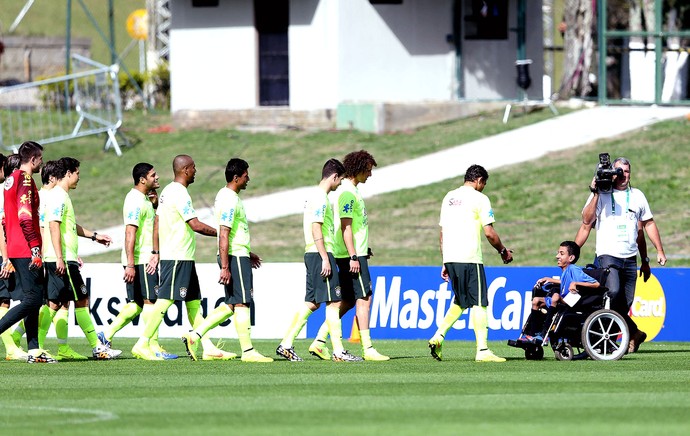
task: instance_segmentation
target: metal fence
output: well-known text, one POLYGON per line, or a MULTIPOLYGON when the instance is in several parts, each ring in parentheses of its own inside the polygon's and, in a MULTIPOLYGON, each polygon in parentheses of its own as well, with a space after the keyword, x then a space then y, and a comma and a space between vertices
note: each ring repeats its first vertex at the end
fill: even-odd
POLYGON ((74 53, 72 57, 72 67, 75 73, 64 76, 7 87, 0 88, 0 147, 16 152, 21 143, 27 140, 32 140, 44 144, 52 143, 91 135, 106 134, 104 150, 113 149, 117 155, 121 156, 121 149, 117 137, 122 137, 118 130, 122 124, 122 106, 119 87, 118 74, 118 65, 106 66, 74 53))

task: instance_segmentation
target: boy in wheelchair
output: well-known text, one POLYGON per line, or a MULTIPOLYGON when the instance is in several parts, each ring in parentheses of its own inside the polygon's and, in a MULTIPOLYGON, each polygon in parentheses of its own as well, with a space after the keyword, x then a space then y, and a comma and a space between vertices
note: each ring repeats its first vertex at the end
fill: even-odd
POLYGON ((582 288, 600 288, 600 283, 583 271, 581 267, 575 265, 580 256, 580 247, 573 241, 565 241, 560 244, 556 257, 557 264, 562 270, 560 278, 544 277, 536 281, 532 302, 532 310, 522 335, 518 340, 541 345, 546 343, 547 334, 551 326, 559 304, 564 304, 563 299, 579 299, 570 294, 578 294, 582 288), (535 330, 539 328, 538 321, 543 318, 540 332, 535 330), (542 308, 546 308, 546 315, 543 317, 542 308))

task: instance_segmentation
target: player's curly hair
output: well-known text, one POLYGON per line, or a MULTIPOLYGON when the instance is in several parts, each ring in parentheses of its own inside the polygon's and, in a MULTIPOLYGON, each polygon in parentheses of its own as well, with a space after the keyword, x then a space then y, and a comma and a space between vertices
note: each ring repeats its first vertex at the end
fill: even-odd
POLYGON ((377 167, 377 162, 371 154, 365 150, 348 153, 343 160, 343 164, 345 168, 345 177, 353 177, 368 170, 370 165, 373 167, 377 167))

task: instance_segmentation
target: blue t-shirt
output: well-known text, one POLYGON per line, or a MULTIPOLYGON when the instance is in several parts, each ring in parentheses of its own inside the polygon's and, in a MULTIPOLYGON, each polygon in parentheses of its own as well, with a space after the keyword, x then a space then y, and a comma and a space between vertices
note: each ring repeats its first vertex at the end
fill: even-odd
POLYGON ((573 282, 578 282, 597 283, 597 280, 596 280, 585 273, 582 268, 574 264, 570 264, 563 272, 561 276, 561 282, 560 293, 562 297, 568 294, 570 285, 573 282))

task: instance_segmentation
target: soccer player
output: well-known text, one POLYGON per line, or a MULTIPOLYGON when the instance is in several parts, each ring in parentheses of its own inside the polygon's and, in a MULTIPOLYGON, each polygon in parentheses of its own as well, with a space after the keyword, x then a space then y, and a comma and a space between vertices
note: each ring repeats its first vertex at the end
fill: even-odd
MULTIPOLYGON (((155 209, 159 206, 156 189, 160 188, 158 175, 152 164, 142 162, 135 165, 132 171, 134 186, 126 196, 123 207, 123 217, 125 225, 125 242, 122 250, 121 259, 124 270, 123 280, 126 284, 127 302, 113 322, 102 332, 97 333, 100 343, 109 347, 115 334, 140 314, 145 326, 153 312, 159 280, 157 267, 159 262, 158 239, 154 235, 155 209)), ((150 348, 156 355, 165 359, 174 359, 179 356, 166 352, 159 344, 155 333, 150 342, 150 348)))
POLYGON ((333 212, 327 195, 340 185, 346 169, 337 159, 330 159, 323 165, 322 178, 318 186, 309 195, 304 207, 303 226, 305 241, 306 291, 305 302, 296 314, 285 336, 276 350, 276 354, 290 361, 302 361, 293 348, 293 342, 306 323, 310 315, 317 310, 322 302, 326 302, 326 321, 330 333, 334 352, 333 359, 337 361, 362 361, 360 357, 354 356, 345 350, 342 344, 341 322, 340 318, 341 294, 336 262, 333 253, 334 235, 333 212))
POLYGON ((50 354, 38 347, 38 313, 43 301, 43 265, 41 253, 41 238, 38 213, 39 199, 36 186, 32 176, 39 171, 43 161, 43 147, 36 142, 26 141, 19 147, 20 167, 7 176, 4 193, 5 215, 5 229, 7 237, 7 255, 15 269, 16 280, 22 290, 22 298, 20 303, 10 309, 0 321, 0 335, 20 320, 24 318, 28 350, 27 363, 55 363, 56 361, 50 354))
POLYGON ((70 196, 69 191, 76 188, 79 181, 80 167, 79 161, 70 157, 62 157, 56 175, 56 184, 47 197, 45 208, 45 218, 51 238, 51 250, 45 253, 45 260, 48 300, 58 340, 58 359, 73 360, 84 360, 85 356, 75 352, 67 343, 68 327, 68 313, 70 302, 75 301, 74 311, 77 322, 92 348, 92 358, 99 360, 108 360, 116 358, 121 352, 100 344, 91 317, 88 291, 79 270, 78 251, 78 237, 85 237, 106 246, 111 243, 111 237, 88 230, 77 224, 70 196))
POLYGON ((250 251, 250 238, 247 220, 243 204, 239 196, 240 191, 246 189, 250 179, 248 172, 249 164, 242 159, 234 158, 228 161, 225 171, 226 186, 220 189, 215 199, 214 208, 216 219, 219 225, 218 236, 220 276, 218 281, 225 287, 225 304, 221 304, 208 315, 206 319, 181 338, 192 361, 197 359, 197 350, 199 339, 208 331, 234 314, 235 325, 242 351, 241 360, 245 362, 273 362, 272 358, 264 356, 254 349, 250 337, 251 326, 250 311, 253 295, 253 279, 252 268, 258 268, 261 264, 261 258, 250 251))
MULTIPOLYGON (((207 236, 216 236, 217 232, 214 228, 198 220, 197 215, 187 188, 195 180, 196 168, 193 159, 187 155, 177 155, 173 161, 174 180, 163 189, 160 196, 154 225, 158 232, 160 249, 160 266, 161 282, 156 302, 151 317, 144 327, 144 332, 132 349, 132 354, 139 359, 150 360, 163 360, 151 348, 151 340, 156 333, 169 307, 176 301, 184 301, 189 321, 192 327, 200 324, 203 320, 200 310, 201 293, 195 265, 195 232, 207 236)), ((221 353, 219 359, 229 358, 221 353)), ((214 352, 222 351, 214 348, 214 352)))
POLYGON ((441 277, 451 283, 455 296, 450 308, 438 329, 428 343, 432 357, 438 360, 442 360, 442 347, 445 335, 466 308, 470 308, 471 323, 474 327, 477 349, 475 360, 481 362, 503 362, 507 359, 494 355, 488 347, 488 299, 481 244, 482 233, 497 251, 505 264, 510 263, 513 259, 511 250, 503 245, 499 236, 493 226, 495 219, 489 198, 483 193, 489 177, 488 173, 481 165, 472 165, 466 171, 463 185, 447 193, 442 202, 440 218, 440 245, 443 262, 441 277))
MULTIPOLYGON (((53 252, 52 243, 49 230, 45 218, 45 205, 48 200, 48 195, 57 182, 56 175, 59 173, 58 168, 61 164, 60 160, 47 161, 41 170, 41 176, 42 186, 39 192, 40 203, 39 210, 39 221, 41 229, 42 241, 42 251, 44 255, 49 252, 53 252)), ((39 312, 39 325, 38 334, 39 348, 44 348, 45 339, 52 323, 55 313, 51 313, 50 307, 47 300, 47 283, 44 277, 44 302, 39 312)), ((81 360, 87 359, 83 355, 81 360)), ((75 356, 78 354, 74 352, 75 356)))
MULTIPOLYGON (((7 253, 7 247, 3 232, 0 236, 0 261, 3 265, 0 268, 0 320, 9 310, 12 299, 19 300, 20 289, 15 289, 15 279, 12 265, 9 260, 7 253)), ((14 360, 27 361, 28 355, 20 346, 15 343, 12 332, 8 329, 0 335, 6 351, 6 360, 14 360)), ((4 166, 8 159, 0 153, 0 182, 4 182, 5 178, 4 166)), ((0 221, 4 221, 4 196, 0 196, 0 221)), ((12 169, 7 172, 11 173, 12 169)))
MULTIPOLYGON (((341 317, 355 305, 356 311, 356 321, 360 332, 362 347, 362 357, 368 361, 387 361, 389 357, 381 354, 373 347, 370 335, 369 324, 370 298, 372 294, 372 284, 368 264, 371 253, 368 242, 368 218, 365 203, 357 187, 361 183, 365 183, 372 174, 372 168, 377 165, 373 156, 364 149, 346 155, 343 162, 346 172, 346 177, 339 188, 332 195, 334 206, 335 239, 334 254, 338 267, 343 299, 341 306, 341 317)), ((325 339, 328 334, 328 326, 325 322, 319 330, 316 338, 308 350, 324 360, 328 354, 325 347, 325 339)))

